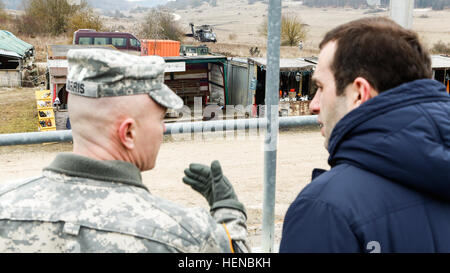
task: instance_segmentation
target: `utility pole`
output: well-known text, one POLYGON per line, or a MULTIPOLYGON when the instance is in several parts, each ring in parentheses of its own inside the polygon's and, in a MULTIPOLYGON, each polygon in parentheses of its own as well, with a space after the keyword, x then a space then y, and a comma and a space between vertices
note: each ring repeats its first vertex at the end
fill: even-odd
POLYGON ((410 29, 412 28, 413 18, 414 0, 391 0, 390 3, 390 16, 392 20, 393 20, 400 25, 405 28, 410 29))
POLYGON ((276 177, 278 132, 279 124, 278 114, 279 102, 279 97, 278 93, 279 87, 280 68, 281 14, 282 9, 281 0, 269 0, 268 26, 267 61, 267 69, 265 101, 266 101, 265 117, 267 121, 266 133, 264 147, 264 189, 263 212, 262 235, 262 242, 261 251, 265 253, 271 253, 274 249, 274 232, 275 210, 275 199, 276 177))

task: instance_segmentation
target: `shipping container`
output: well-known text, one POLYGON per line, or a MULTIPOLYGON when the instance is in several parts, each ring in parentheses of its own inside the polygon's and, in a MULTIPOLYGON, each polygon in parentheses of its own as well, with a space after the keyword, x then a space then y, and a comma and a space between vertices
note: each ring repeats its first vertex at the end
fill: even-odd
POLYGON ((202 104, 205 105, 209 103, 213 103, 221 106, 226 105, 227 81, 226 83, 227 74, 226 57, 219 55, 206 55, 202 56, 188 56, 164 57, 166 63, 165 84, 170 87, 173 91, 183 99, 185 105, 191 106, 194 105, 195 98, 201 98, 202 104))
POLYGON ((175 57, 180 55, 180 43, 179 41, 167 40, 151 40, 145 39, 141 41, 141 56, 157 55, 163 57, 175 57))
MULTIPOLYGON (((255 117, 259 114, 263 116, 264 107, 260 107, 265 104, 266 76, 267 60, 262 58, 237 58, 233 57, 228 59, 228 78, 227 78, 229 89, 227 100, 232 105, 245 105, 243 106, 253 105, 255 110, 251 115, 255 117)), ((280 86, 279 84, 281 114, 292 115, 298 115, 309 114, 308 108, 309 102, 313 97, 316 90, 312 85, 311 77, 317 63, 310 58, 297 58, 295 59, 280 59, 280 86), (289 103, 281 103, 281 99, 289 103)))

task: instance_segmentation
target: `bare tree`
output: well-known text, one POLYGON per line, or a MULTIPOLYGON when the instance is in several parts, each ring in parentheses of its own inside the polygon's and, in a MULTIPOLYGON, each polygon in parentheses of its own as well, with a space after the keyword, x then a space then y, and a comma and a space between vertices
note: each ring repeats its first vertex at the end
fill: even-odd
POLYGON ((69 33, 73 34, 76 30, 81 29, 93 29, 99 31, 103 30, 104 27, 101 19, 99 14, 95 13, 92 8, 88 6, 83 7, 78 9, 74 14, 69 17, 68 22, 67 28, 69 33))
POLYGON ((72 34, 74 30, 88 26, 91 28, 98 28, 101 23, 98 16, 93 11, 85 0, 82 0, 80 4, 70 4, 68 0, 26 0, 24 3, 25 14, 16 21, 16 25, 19 31, 22 33, 30 35, 41 34, 50 34, 56 36, 62 34, 72 34))
POLYGON ((160 9, 152 9, 146 16, 144 21, 141 25, 141 37, 149 39, 166 39, 178 41, 182 41, 185 36, 183 30, 177 22, 173 20, 173 14, 168 11, 160 9))
MULTIPOLYGON (((296 15, 292 14, 282 14, 281 31, 281 45, 286 46, 297 46, 301 41, 305 41, 307 35, 307 31, 306 26, 296 15)), ((268 33, 267 26, 268 28, 268 21, 266 17, 259 30, 261 35, 267 37, 268 33)))
POLYGON ((435 43, 431 49, 431 52, 435 54, 443 54, 450 55, 450 43, 447 43, 447 44, 442 41, 438 41, 440 42, 435 43))
POLYGON ((5 11, 5 7, 4 3, 0 0, 0 23, 2 23, 6 22, 9 18, 9 17, 5 11))

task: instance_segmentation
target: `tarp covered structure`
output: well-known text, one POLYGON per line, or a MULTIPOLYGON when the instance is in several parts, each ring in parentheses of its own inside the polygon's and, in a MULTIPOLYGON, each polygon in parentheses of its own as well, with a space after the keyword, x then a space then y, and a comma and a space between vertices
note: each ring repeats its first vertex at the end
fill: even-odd
POLYGON ((431 55, 432 64, 432 68, 435 69, 450 69, 450 56, 442 55, 431 55))
POLYGON ((32 69, 32 63, 34 60, 34 56, 35 50, 34 46, 23 41, 7 30, 0 30, 0 87, 18 87, 22 86, 23 80, 27 80, 30 75, 34 77, 33 73, 38 72, 32 69), (24 67, 30 68, 24 71, 24 67))
POLYGON ((450 93, 450 56, 448 55, 432 55, 431 58, 432 60, 433 78, 434 79, 446 85, 447 91, 447 93, 450 93))
MULTIPOLYGON (((300 58, 292 58, 288 59, 280 59, 280 71, 304 71, 302 70, 308 71, 312 70, 315 66, 315 64, 308 60, 307 60, 300 58)), ((254 63, 263 69, 266 69, 267 65, 267 59, 265 58, 249 58, 249 62, 254 63)))
POLYGON ((34 55, 34 46, 23 41, 10 32, 5 30, 0 30, 0 50, 2 50, 3 54, 7 53, 8 52, 12 52, 17 53, 13 55, 19 55, 21 59, 24 59, 30 57, 34 55))

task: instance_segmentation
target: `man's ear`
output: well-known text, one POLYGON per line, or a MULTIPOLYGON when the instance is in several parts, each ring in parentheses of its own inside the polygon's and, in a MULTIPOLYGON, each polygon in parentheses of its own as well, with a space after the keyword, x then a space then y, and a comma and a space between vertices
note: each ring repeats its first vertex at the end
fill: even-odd
POLYGON ((366 79, 362 77, 357 77, 353 82, 351 87, 352 91, 352 96, 350 96, 351 101, 350 102, 352 109, 356 108, 362 105, 363 103, 376 96, 378 93, 366 79))
POLYGON ((118 131, 120 143, 126 148, 130 150, 134 148, 135 146, 135 142, 136 134, 135 129, 136 131, 136 123, 134 119, 128 118, 121 122, 118 131))

